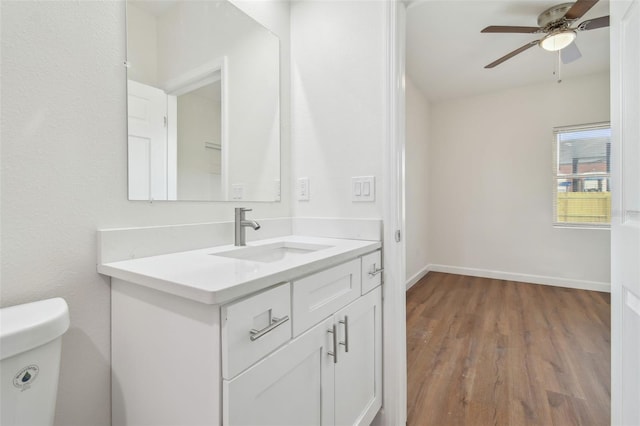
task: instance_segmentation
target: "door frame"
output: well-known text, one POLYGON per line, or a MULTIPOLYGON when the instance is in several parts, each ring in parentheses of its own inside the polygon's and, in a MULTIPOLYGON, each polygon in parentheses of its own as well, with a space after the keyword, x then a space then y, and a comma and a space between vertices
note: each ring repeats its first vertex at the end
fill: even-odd
POLYGON ((406 424, 407 414, 406 326, 406 307, 405 232, 404 169, 405 143, 405 88, 404 83, 405 61, 405 32, 406 8, 403 2, 394 0, 387 0, 386 25, 387 40, 386 55, 387 71, 386 75, 385 98, 387 109, 386 131, 383 168, 384 185, 383 228, 384 260, 383 313, 383 407, 376 423, 396 426, 406 424))

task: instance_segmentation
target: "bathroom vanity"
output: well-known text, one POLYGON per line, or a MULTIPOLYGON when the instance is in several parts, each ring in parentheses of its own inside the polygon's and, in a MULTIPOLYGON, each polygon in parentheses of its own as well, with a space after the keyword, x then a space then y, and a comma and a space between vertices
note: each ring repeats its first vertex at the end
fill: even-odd
POLYGON ((381 407, 382 375, 381 246, 380 242, 295 236, 289 236, 255 242, 245 247, 224 246, 100 264, 97 270, 112 277, 112 421, 114 425, 154 424, 185 425, 369 425, 381 407))

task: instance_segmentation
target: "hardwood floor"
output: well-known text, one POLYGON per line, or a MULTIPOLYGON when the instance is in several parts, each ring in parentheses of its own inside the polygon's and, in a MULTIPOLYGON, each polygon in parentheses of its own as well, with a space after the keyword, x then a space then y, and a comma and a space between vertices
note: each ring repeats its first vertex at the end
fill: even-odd
POLYGON ((408 426, 449 425, 610 425, 610 295, 603 293, 431 272, 407 292, 408 422, 408 426))

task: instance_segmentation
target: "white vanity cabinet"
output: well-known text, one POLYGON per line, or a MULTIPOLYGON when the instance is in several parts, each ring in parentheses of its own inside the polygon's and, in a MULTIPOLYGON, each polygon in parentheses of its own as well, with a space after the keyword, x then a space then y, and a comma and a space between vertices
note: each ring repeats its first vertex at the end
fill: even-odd
POLYGON ((369 425, 381 406, 381 358, 382 352, 381 291, 378 287, 294 339, 288 344, 234 379, 223 381, 223 425, 283 425, 297 426, 304 425, 369 425))
POLYGON ((160 282, 157 288, 151 288, 142 278, 139 285, 121 278, 112 277, 112 424, 117 425, 161 425, 200 426, 369 425, 381 407, 382 387, 382 320, 380 276, 380 250, 358 253, 355 257, 315 268, 308 268, 299 276, 292 274, 286 281, 276 277, 272 283, 220 304, 206 303, 164 292, 160 282))

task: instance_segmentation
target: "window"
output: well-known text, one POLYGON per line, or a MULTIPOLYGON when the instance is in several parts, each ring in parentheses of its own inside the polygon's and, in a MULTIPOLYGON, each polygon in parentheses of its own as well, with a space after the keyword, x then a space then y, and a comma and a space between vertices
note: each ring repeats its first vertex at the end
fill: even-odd
POLYGON ((554 130, 554 225, 566 226, 609 227, 611 214, 610 170, 611 131, 609 122, 590 125, 558 128, 554 130))

